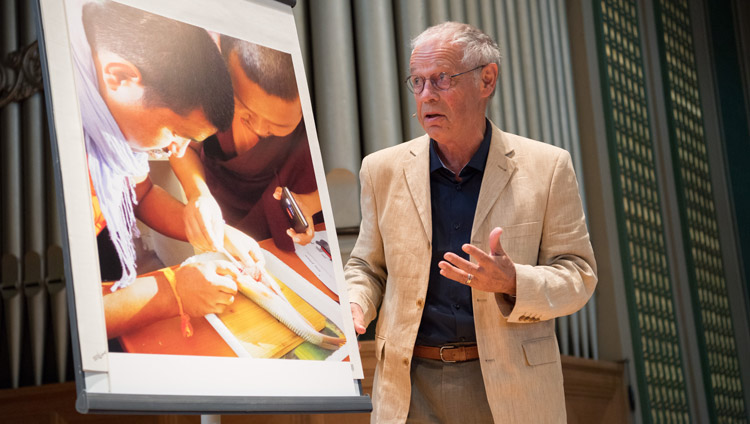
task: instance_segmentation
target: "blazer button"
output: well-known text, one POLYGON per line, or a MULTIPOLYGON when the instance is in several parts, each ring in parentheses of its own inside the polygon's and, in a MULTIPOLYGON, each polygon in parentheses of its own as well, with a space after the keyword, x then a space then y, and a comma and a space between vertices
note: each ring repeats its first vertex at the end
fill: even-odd
POLYGON ((417 300, 416 303, 419 308, 422 308, 424 305, 424 299, 421 299, 421 298, 417 300))
POLYGON ((409 366, 409 362, 410 362, 408 357, 404 357, 402 361, 403 365, 408 367, 409 366))

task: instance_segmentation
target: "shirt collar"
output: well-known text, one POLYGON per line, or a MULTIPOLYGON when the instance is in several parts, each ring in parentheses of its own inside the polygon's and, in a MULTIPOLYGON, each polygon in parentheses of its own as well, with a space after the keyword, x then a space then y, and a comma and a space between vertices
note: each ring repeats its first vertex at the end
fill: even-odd
MULTIPOLYGON (((480 172, 484 171, 492 136, 492 127, 489 121, 485 118, 486 125, 482 142, 470 161, 464 166, 464 169, 470 167, 480 172)), ((437 152, 436 141, 430 138, 430 173, 442 168, 448 169, 443 163, 437 152)))

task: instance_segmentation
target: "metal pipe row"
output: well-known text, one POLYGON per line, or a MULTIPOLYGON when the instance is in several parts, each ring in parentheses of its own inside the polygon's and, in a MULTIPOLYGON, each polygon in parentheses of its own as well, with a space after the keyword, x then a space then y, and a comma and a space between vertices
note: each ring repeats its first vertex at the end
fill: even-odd
MULTIPOLYGON (((69 339, 67 308, 63 275, 63 261, 49 138, 42 93, 36 93, 18 102, 11 103, 0 109, 0 136, 2 140, 2 217, 0 224, 2 267, 0 274, 0 289, 3 305, 2 321, 6 335, 7 363, 0 365, 7 368, 11 387, 18 387, 22 380, 38 385, 50 380, 64 381, 67 372, 69 339), (44 376, 46 362, 53 362, 57 372, 56 379, 44 376), (53 342, 53 359, 45 356, 47 342, 53 342), (54 341, 46 340, 50 323, 54 341), (22 364, 30 364, 30 369, 22 369, 22 364)), ((32 44, 37 38, 37 22, 32 2, 3 1, 2 47, 0 54, 3 58, 32 44)), ((11 78, 22 78, 19 71, 11 78)))

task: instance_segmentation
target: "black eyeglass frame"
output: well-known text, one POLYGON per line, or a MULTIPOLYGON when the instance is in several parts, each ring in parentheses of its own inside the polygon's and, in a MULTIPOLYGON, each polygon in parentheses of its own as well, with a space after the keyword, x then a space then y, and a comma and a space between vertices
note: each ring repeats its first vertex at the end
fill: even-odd
POLYGON ((452 82, 453 78, 481 69, 489 64, 483 64, 469 70, 457 73, 452 75, 448 75, 444 72, 438 74, 436 79, 434 74, 428 78, 424 78, 425 81, 423 85, 421 90, 416 91, 411 80, 414 75, 410 75, 406 78, 404 82, 407 86, 410 92, 417 95, 421 93, 426 86, 427 80, 432 84, 433 88, 442 91, 446 91, 452 87, 452 82), (440 75, 446 75, 448 78, 448 85, 446 88, 442 88, 434 81, 442 76, 440 75))

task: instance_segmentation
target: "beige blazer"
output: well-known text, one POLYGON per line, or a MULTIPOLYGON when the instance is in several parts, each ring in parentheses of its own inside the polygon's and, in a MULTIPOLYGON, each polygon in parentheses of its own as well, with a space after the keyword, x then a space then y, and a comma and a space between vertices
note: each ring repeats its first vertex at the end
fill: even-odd
MULTIPOLYGON (((487 251, 489 232, 496 226, 503 226, 502 245, 517 266, 517 299, 472 289, 476 333, 483 379, 494 419, 499 423, 558 423, 566 421, 562 374, 553 318, 577 312, 593 293, 597 281, 595 260, 589 238, 576 179, 569 154, 560 148, 503 132, 493 125, 492 139, 471 233, 471 243, 487 251)), ((429 172, 429 139, 427 135, 372 154, 364 159, 360 170, 362 221, 359 236, 345 270, 350 300, 362 306, 367 324, 371 323, 380 307, 376 331, 376 355, 378 362, 375 370, 372 423, 405 422, 410 402, 410 363, 424 305, 430 268, 432 229, 429 172)))

